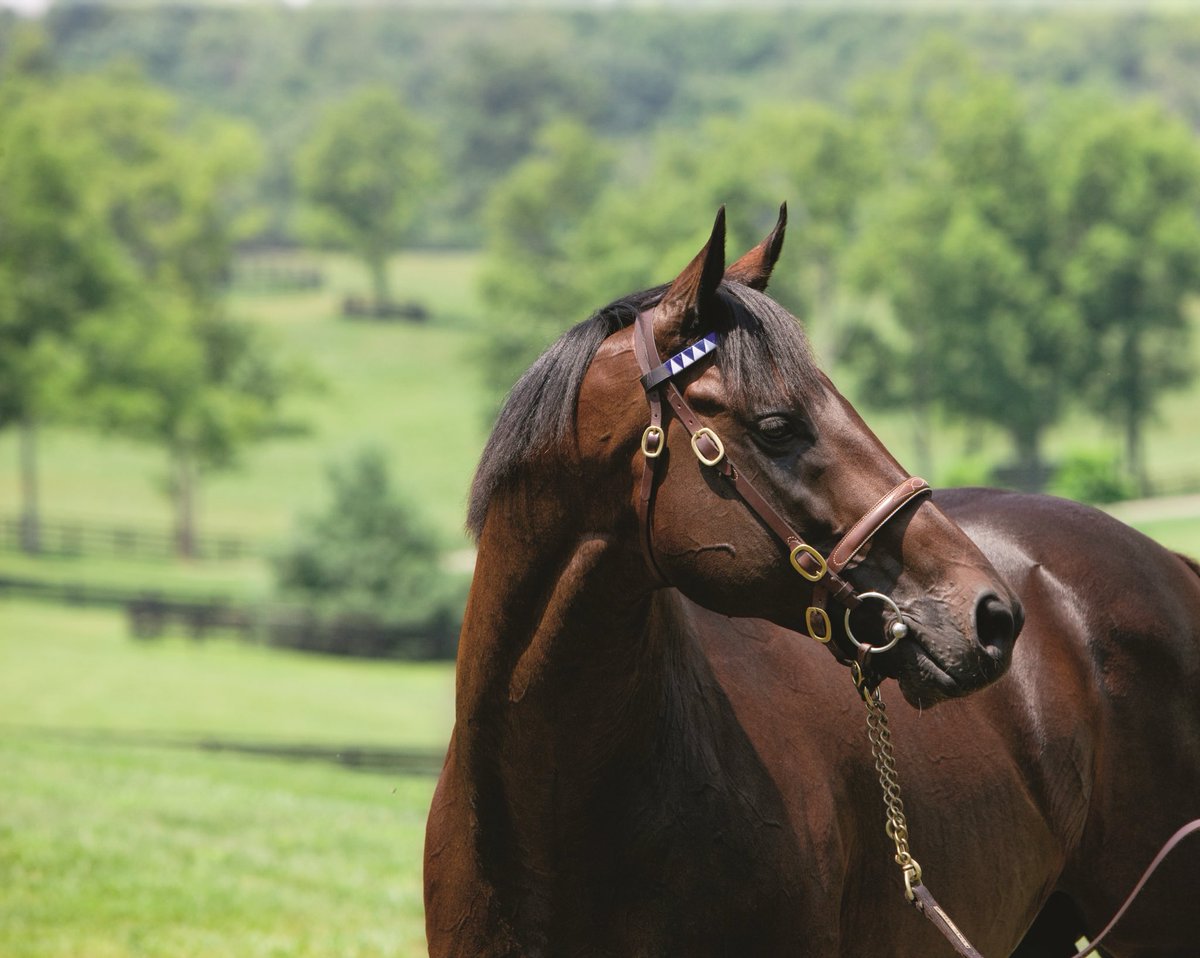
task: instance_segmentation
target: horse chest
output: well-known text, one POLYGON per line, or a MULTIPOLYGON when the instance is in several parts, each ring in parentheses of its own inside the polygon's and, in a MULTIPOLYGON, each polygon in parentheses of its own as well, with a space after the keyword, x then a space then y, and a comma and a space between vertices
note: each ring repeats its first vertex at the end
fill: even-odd
POLYGON ((795 944, 800 903, 794 899, 798 879, 790 862, 781 861, 778 844, 761 826, 714 810, 705 811, 703 802, 686 810, 671 800, 622 815, 613 815, 564 859, 562 871, 540 884, 533 896, 540 900, 547 940, 556 942, 556 953, 631 955, 779 955, 787 952, 784 942, 795 944))
MULTIPOLYGON (((431 954, 775 956, 794 953, 817 929, 830 928, 829 897, 812 876, 811 849, 801 848, 782 798, 751 752, 744 755, 670 744, 669 748, 620 766, 580 791, 561 785, 557 793, 564 805, 545 809, 536 821, 517 821, 511 797, 496 792, 467 801, 435 802, 430 841, 473 839, 449 852, 468 865, 469 878, 429 902, 434 923, 455 928, 449 950, 438 950, 431 934, 431 954)), ((450 779, 438 791, 453 796, 460 784, 450 779)), ((832 953, 819 948, 800 948, 806 954, 832 953)))

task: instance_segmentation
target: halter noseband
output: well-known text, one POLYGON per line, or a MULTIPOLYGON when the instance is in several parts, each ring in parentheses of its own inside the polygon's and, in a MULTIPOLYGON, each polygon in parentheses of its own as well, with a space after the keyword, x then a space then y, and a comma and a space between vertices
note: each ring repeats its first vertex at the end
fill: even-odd
POLYGON ((844 661, 857 660, 862 667, 869 655, 892 649, 909 631, 902 612, 890 596, 877 592, 858 592, 840 574, 847 564, 886 523, 912 501, 932 492, 926 480, 918 478, 906 479, 884 496, 844 535, 827 558, 800 536, 730 460, 718 435, 710 428, 703 425, 672 380, 690 366, 716 351, 720 343, 716 333, 711 333, 662 363, 653 337, 652 310, 639 313, 634 325, 634 347, 650 409, 650 421, 641 439, 644 465, 638 501, 642 546, 647 562, 664 584, 668 581, 655 560, 652 547, 651 514, 658 460, 666 445, 666 428, 663 417, 663 396, 690 435, 692 448, 699 461, 729 481, 745 504, 784 543, 792 568, 812 585, 812 598, 804 619, 809 636, 825 645, 835 637, 826 605, 831 599, 845 608, 845 632, 856 650, 850 656, 837 649, 834 655, 844 661), (857 640, 850 626, 850 613, 869 598, 882 602, 892 614, 887 643, 877 646, 857 640))

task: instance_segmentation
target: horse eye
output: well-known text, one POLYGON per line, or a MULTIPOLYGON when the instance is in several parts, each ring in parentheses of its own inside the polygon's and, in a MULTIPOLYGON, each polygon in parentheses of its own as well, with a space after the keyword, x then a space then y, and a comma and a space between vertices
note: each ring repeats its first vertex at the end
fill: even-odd
POLYGON ((781 445, 797 437, 799 434, 793 423, 787 418, 781 415, 768 415, 758 420, 756 424, 757 433, 764 440, 773 445, 781 445))

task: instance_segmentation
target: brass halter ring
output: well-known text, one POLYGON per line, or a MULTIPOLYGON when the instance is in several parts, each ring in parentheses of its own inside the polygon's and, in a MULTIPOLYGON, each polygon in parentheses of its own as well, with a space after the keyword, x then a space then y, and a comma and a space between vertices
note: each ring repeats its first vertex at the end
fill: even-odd
POLYGON ((850 620, 852 610, 848 607, 845 612, 844 620, 847 636, 859 651, 865 653, 879 654, 890 650, 907 635, 909 630, 902 612, 895 602, 887 595, 877 592, 865 592, 858 595, 859 600, 876 599, 888 606, 896 618, 890 628, 891 640, 881 646, 876 646, 859 641, 852 631, 850 620))

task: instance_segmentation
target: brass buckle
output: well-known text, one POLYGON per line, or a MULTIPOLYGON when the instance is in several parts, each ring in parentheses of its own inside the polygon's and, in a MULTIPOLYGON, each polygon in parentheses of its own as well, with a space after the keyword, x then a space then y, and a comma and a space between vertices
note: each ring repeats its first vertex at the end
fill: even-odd
POLYGON ((824 557, 813 547, 805 543, 801 543, 792 550, 789 557, 792 566, 801 576, 812 582, 817 582, 825 576, 828 570, 827 563, 824 557), (818 563, 818 570, 812 574, 800 564, 799 558, 801 554, 808 555, 818 563))
POLYGON ((826 644, 832 639, 831 623, 828 613, 822 608, 813 606, 807 609, 805 615, 805 622, 808 633, 814 640, 822 644, 826 644), (814 629, 814 614, 816 614, 816 621, 821 623, 823 627, 819 634, 814 629))
POLYGON ((641 450, 645 457, 652 459, 659 457, 662 453, 665 446, 665 434, 661 427, 654 425, 650 425, 646 427, 641 440, 641 450), (649 443, 656 440, 656 446, 652 451, 649 447, 649 443))
POLYGON ((701 463, 707 466, 716 466, 725 457, 725 449, 719 437, 709 427, 701 427, 691 436, 691 444, 693 451, 701 463), (704 456, 698 446, 698 440, 703 436, 709 438, 717 447, 717 454, 711 459, 704 456))

